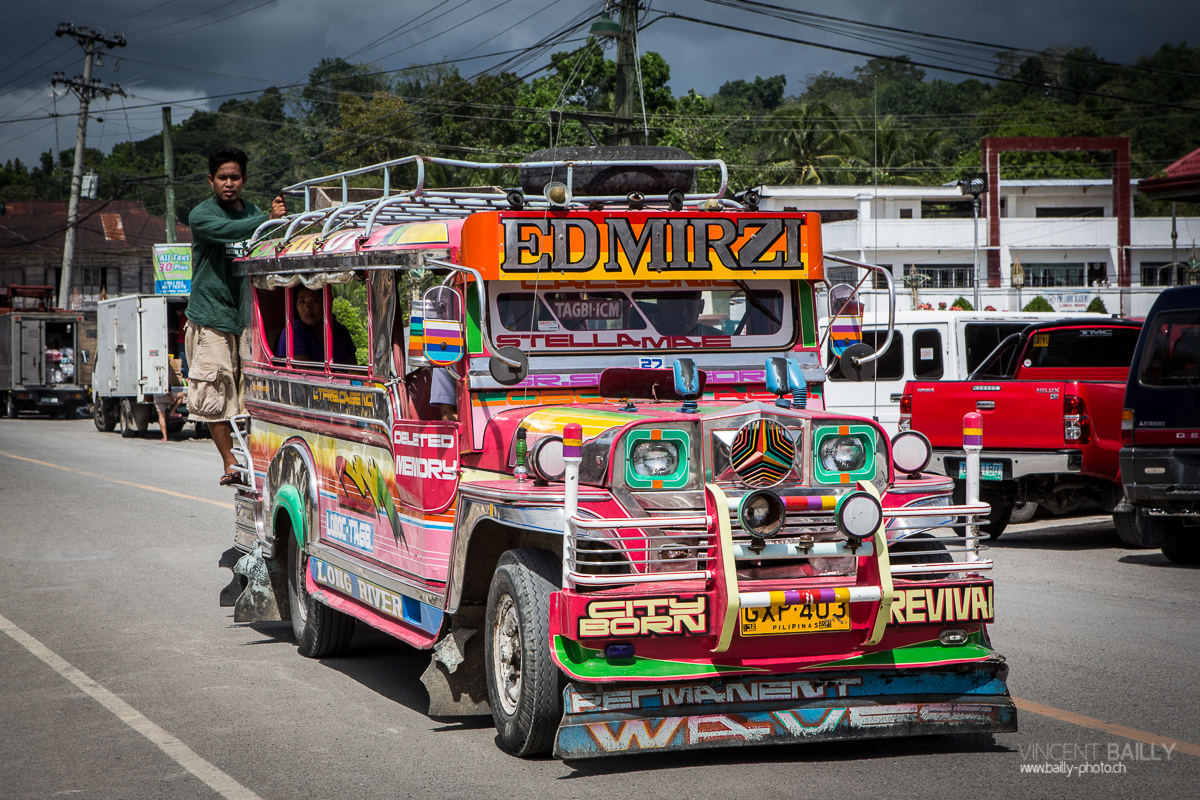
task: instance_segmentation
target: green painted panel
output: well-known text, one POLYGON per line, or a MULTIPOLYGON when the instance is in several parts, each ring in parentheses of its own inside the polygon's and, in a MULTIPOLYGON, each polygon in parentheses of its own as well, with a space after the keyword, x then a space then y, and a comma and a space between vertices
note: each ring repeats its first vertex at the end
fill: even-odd
POLYGON ((281 507, 288 513, 292 522, 292 527, 298 546, 303 547, 308 533, 306 529, 307 523, 303 500, 299 492, 294 486, 284 485, 276 493, 269 518, 273 526, 281 507))
POLYGON ((569 666, 571 672, 583 679, 628 678, 640 678, 651 679, 673 677, 681 678, 710 676, 727 673, 768 672, 764 669, 752 669, 701 662, 676 661, 653 659, 636 656, 632 659, 611 662, 605 658, 599 650, 588 648, 575 641, 555 635, 554 646, 560 662, 569 666))

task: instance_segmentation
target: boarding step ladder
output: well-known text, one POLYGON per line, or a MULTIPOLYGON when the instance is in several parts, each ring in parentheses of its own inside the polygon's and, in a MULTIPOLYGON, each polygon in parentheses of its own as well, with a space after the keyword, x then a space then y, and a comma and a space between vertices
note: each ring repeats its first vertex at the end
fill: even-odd
POLYGON ((248 443, 251 420, 248 414, 234 415, 230 420, 234 444, 231 451, 237 461, 231 469, 240 476, 242 484, 246 487, 253 488, 254 484, 254 466, 248 443))

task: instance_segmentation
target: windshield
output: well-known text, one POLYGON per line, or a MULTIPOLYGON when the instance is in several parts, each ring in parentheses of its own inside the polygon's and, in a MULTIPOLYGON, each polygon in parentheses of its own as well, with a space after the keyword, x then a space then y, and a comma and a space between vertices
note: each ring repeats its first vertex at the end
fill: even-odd
POLYGON ((704 348, 776 348, 789 345, 794 338, 793 290, 786 281, 762 282, 659 281, 627 282, 595 289, 568 282, 499 282, 491 285, 491 333, 498 346, 513 345, 535 350, 563 348, 620 349, 704 348))
POLYGON ((1036 368, 1128 368, 1132 359, 1140 329, 1135 327, 1092 327, 1088 328, 1059 329, 1033 333, 1024 355, 1024 366, 1036 368))
POLYGON ((1144 356, 1140 380, 1143 384, 1153 386, 1192 386, 1200 376, 1200 309, 1158 313, 1152 324, 1152 331, 1144 356))

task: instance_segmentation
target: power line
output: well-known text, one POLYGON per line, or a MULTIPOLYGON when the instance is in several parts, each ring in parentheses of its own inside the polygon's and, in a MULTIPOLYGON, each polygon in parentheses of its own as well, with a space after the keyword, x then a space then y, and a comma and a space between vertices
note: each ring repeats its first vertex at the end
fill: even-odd
POLYGON ((1054 90, 1155 107, 1200 111, 1200 107, 1115 95, 1078 88, 1063 88, 1012 77, 990 75, 973 71, 914 61, 907 57, 890 56, 873 53, 756 30, 701 19, 670 12, 663 12, 663 16, 656 18, 653 22, 663 19, 677 19, 707 26, 798 44, 881 60, 956 73, 984 79, 1018 84, 1045 90, 1054 90))

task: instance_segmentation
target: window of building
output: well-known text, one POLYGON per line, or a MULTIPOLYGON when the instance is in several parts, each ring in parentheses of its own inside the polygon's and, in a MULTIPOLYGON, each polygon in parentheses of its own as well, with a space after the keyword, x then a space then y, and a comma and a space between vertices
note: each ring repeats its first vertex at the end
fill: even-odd
POLYGON ((941 332, 936 329, 923 329, 914 331, 912 341, 912 358, 914 378, 918 380, 937 380, 943 376, 943 353, 941 332))
POLYGON ((1141 274, 1141 285, 1147 287, 1164 287, 1176 285, 1173 267, 1169 262, 1142 262, 1140 266, 1141 274))
POLYGON ((918 274, 925 275, 927 279, 920 283, 920 289, 941 288, 970 288, 974 286, 974 265, 968 264, 915 264, 909 266, 909 274, 918 274))
POLYGON ((825 271, 825 275, 828 282, 833 285, 844 283, 855 285, 858 280, 858 271, 857 267, 843 266, 836 267, 826 266, 825 271))
POLYGON ((904 219, 913 219, 913 208, 900 208, 899 211, 899 218, 904 219))
POLYGON ((1105 216, 1103 207, 1036 207, 1035 212, 1035 218, 1097 218, 1105 216))
POLYGON ((1107 268, 1108 266, 1106 262, 1091 262, 1087 264, 1087 282, 1089 286, 1095 286, 1104 284, 1107 280, 1107 268))
POLYGON ((1025 276, 1025 287, 1059 287, 1086 286, 1085 276, 1086 270, 1085 264, 1081 263, 1047 264, 1023 264, 1025 276))
POLYGON ((942 201, 921 201, 921 218, 926 219, 944 219, 965 218, 969 219, 973 217, 972 200, 968 198, 964 200, 942 201))
POLYGON ((858 216, 858 209, 847 209, 845 210, 823 210, 819 212, 822 223, 828 223, 857 220, 858 216))
MULTIPOLYGON (((874 289, 887 289, 887 279, 881 274, 872 270, 871 275, 874 289)), ((883 264, 882 267, 888 270, 889 274, 893 274, 893 280, 895 283, 894 272, 892 265, 883 264)))
MULTIPOLYGON (((903 354, 904 350, 903 333, 895 330, 891 345, 881 358, 874 362, 876 370, 876 376, 878 380, 901 380, 904 376, 904 363, 903 354)), ((888 334, 886 330, 867 330, 862 332, 863 341, 875 348, 879 348, 886 340, 888 334)), ((842 374, 840 369, 835 369, 827 376, 832 381, 843 381, 847 380, 842 374)), ((827 344, 827 363, 833 363, 834 357, 832 350, 832 346, 827 344)))

